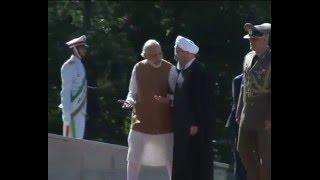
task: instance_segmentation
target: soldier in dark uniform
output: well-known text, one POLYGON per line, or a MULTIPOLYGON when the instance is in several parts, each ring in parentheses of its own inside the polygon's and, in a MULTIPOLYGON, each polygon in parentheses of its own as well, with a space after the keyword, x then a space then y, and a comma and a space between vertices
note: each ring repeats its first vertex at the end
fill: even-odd
POLYGON ((238 143, 237 147, 241 158, 246 170, 248 180, 271 180, 271 50, 269 46, 269 38, 271 31, 271 24, 267 23, 255 26, 250 23, 245 23, 244 28, 249 34, 243 37, 249 39, 251 52, 246 55, 244 59, 243 72, 243 84, 241 88, 237 112, 236 115, 237 120, 240 120, 238 143))
POLYGON ((238 137, 239 125, 237 121, 236 123, 236 116, 235 118, 240 91, 242 80, 243 75, 241 74, 240 74, 233 79, 232 86, 232 94, 233 100, 232 105, 232 109, 225 126, 226 127, 230 129, 232 136, 233 141, 234 139, 233 147, 234 167, 234 175, 236 178, 236 180, 246 180, 246 176, 245 169, 242 162, 238 152, 237 149, 237 145, 238 137))

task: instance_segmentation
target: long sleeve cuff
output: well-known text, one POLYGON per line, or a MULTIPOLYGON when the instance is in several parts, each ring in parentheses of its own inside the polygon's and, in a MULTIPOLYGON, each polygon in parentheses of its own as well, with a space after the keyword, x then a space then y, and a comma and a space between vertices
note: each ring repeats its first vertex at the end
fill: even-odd
POLYGON ((135 99, 134 99, 130 96, 129 95, 126 99, 126 101, 133 105, 136 103, 135 99))

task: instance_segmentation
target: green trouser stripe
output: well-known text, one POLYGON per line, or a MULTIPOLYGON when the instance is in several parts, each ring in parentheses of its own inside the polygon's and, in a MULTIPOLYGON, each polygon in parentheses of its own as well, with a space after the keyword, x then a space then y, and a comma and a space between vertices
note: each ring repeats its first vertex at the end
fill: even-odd
POLYGON ((79 89, 74 96, 71 97, 71 101, 75 101, 74 100, 82 91, 85 85, 86 80, 84 77, 82 84, 79 89))
POLYGON ((76 137, 75 134, 75 129, 76 131, 75 126, 75 122, 73 118, 71 121, 71 125, 72 137, 75 138, 76 137))

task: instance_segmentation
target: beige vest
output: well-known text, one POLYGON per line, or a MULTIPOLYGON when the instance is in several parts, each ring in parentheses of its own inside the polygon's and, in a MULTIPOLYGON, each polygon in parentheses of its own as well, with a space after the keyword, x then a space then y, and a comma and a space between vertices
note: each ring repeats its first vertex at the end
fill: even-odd
POLYGON ((172 64, 166 61, 162 61, 162 65, 158 68, 153 67, 145 60, 139 62, 136 68, 137 90, 137 99, 135 107, 132 114, 132 128, 137 131, 150 134, 161 134, 168 133, 172 132, 171 117, 171 107, 167 104, 161 104, 157 102, 153 99, 154 95, 159 95, 165 97, 171 92, 168 80, 169 75, 172 64))

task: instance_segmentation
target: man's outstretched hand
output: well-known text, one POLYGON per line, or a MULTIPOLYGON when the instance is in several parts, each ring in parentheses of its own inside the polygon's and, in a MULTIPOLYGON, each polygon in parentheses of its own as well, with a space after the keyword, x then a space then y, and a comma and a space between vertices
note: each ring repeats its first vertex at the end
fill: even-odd
POLYGON ((119 99, 118 102, 122 104, 122 108, 125 109, 130 109, 134 107, 135 103, 131 101, 123 100, 119 99))

